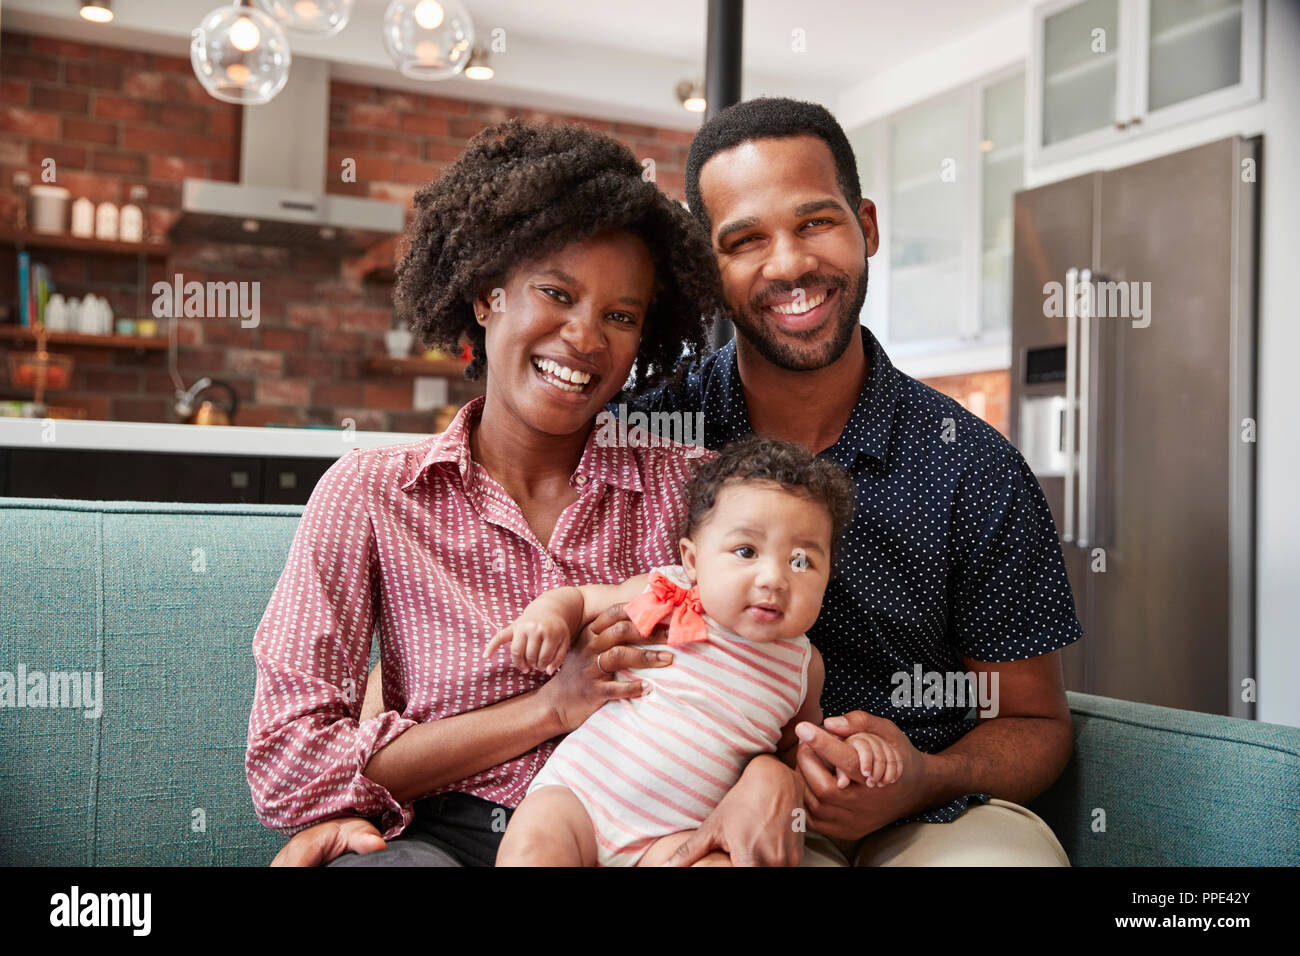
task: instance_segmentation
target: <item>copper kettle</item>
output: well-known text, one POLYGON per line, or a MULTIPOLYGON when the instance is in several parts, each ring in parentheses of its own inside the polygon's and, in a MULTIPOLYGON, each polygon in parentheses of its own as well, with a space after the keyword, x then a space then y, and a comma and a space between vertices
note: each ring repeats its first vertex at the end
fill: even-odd
POLYGON ((185 424, 208 425, 229 425, 233 422, 238 406, 238 397, 233 387, 225 382, 204 377, 196 382, 186 393, 177 392, 178 400, 174 407, 177 414, 185 424), (224 405, 201 397, 212 388, 224 389, 228 396, 228 404, 224 405))

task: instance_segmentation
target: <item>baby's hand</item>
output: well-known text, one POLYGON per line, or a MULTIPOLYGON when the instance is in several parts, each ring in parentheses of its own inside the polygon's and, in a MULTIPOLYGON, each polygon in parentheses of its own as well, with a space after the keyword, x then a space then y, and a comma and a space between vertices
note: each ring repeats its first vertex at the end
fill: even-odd
POLYGON ((896 747, 876 734, 861 732, 851 735, 846 741, 858 754, 858 766, 846 768, 836 767, 837 783, 840 789, 848 787, 853 781, 862 782, 869 787, 880 787, 889 785, 897 781, 901 775, 902 759, 896 747))
POLYGON ((552 675, 563 663, 572 639, 567 622, 560 615, 544 615, 533 617, 521 617, 495 635, 484 652, 484 658, 490 657, 505 643, 509 642, 511 656, 515 667, 522 672, 540 670, 552 675))

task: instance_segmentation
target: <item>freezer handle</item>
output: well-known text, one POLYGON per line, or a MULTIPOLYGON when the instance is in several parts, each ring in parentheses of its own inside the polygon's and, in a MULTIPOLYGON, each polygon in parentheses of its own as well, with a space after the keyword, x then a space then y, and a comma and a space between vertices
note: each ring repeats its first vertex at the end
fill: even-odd
POLYGON ((1090 387, 1092 351, 1092 270, 1083 268, 1079 274, 1081 293, 1079 297, 1079 343, 1077 351, 1079 363, 1078 384, 1078 419, 1079 425, 1078 470, 1077 543, 1080 548, 1088 548, 1092 540, 1091 507, 1092 430, 1090 387))
POLYGON ((1065 412, 1064 430, 1065 444, 1064 497, 1064 526, 1062 540, 1068 543, 1074 541, 1074 503, 1076 459, 1076 362, 1078 323, 1075 306, 1075 294, 1079 270, 1075 268, 1069 268, 1066 275, 1067 300, 1066 304, 1067 326, 1066 357, 1065 412))

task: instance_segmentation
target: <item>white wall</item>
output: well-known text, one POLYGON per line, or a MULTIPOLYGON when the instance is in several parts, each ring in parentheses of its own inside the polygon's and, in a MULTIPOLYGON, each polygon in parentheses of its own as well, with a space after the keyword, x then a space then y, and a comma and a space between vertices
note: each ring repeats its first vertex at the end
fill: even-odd
MULTIPOLYGON (((1260 283, 1258 307, 1258 373, 1256 667, 1259 689, 1258 719, 1300 727, 1300 572, 1300 417, 1295 391, 1300 378, 1300 319, 1295 285, 1300 269, 1300 147, 1300 5, 1291 0, 1265 0, 1263 100, 1257 104, 1026 172, 1026 186, 1033 187, 1097 169, 1117 168, 1232 135, 1263 135, 1260 283)), ((1028 9, 843 92, 836 103, 837 115, 846 127, 861 125, 1012 64, 1027 61, 1033 24, 1028 9)))

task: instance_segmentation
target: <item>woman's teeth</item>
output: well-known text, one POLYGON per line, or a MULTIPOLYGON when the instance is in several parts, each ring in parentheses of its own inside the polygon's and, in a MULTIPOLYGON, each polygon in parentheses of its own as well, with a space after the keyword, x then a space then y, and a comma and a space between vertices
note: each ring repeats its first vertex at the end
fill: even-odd
POLYGON ((582 392, 586 384, 591 381, 592 376, 588 373, 563 366, 549 359, 533 359, 533 364, 555 386, 569 392, 582 392))
POLYGON ((813 297, 802 300, 795 300, 787 304, 775 304, 769 307, 777 313, 787 315, 799 315, 812 310, 824 302, 827 297, 828 293, 824 292, 813 297))

